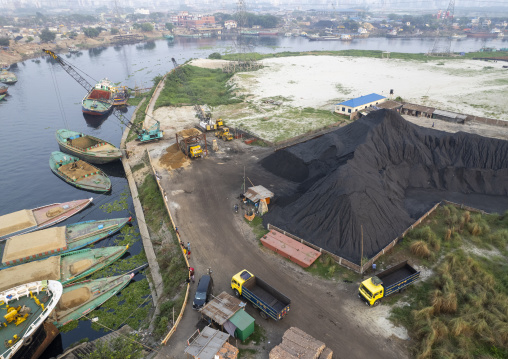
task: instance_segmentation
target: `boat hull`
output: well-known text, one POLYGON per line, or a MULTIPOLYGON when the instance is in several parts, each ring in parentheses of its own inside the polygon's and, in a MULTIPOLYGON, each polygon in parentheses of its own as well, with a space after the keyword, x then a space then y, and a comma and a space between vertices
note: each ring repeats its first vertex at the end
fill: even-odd
POLYGON ((83 134, 75 131, 63 130, 58 130, 56 133, 56 138, 62 152, 68 153, 72 155, 94 164, 104 164, 121 159, 122 153, 120 150, 110 143, 95 137, 83 134), (79 147, 72 144, 76 140, 85 143, 79 147), (100 149, 104 147, 104 151, 100 149))
MULTIPOLYGON (((12 340, 12 343, 2 347, 0 351, 0 358, 7 359, 13 359, 15 355, 24 345, 28 345, 32 337, 54 309, 62 296, 63 290, 61 283, 51 280, 45 281, 32 282, 15 287, 0 293, 0 301, 13 307, 20 305, 25 305, 31 309, 31 313, 22 325, 17 326, 12 322, 3 327, 0 333, 0 341, 6 344, 8 340, 12 340), (33 299, 31 295, 35 295, 38 299, 42 299, 43 295, 48 295, 48 300, 44 302, 44 308, 33 299), (13 340, 14 333, 19 339, 13 340)), ((4 317, 6 307, 2 309, 3 313, 0 314, 4 317)))
MULTIPOLYGON (((22 228, 17 227, 17 229, 4 234, 0 236, 0 241, 2 241, 15 236, 46 228, 63 221, 76 214, 88 206, 93 200, 93 198, 70 201, 62 203, 57 203, 35 208, 30 210, 36 222, 36 225, 30 226, 26 226, 22 228), (53 216, 50 214, 60 212, 53 216)), ((0 216, 0 230, 1 232, 3 222, 11 221, 7 215, 3 216, 0 216)))
POLYGON ((111 181, 104 172, 82 160, 77 157, 61 152, 56 151, 51 154, 49 162, 50 167, 53 173, 66 182, 78 188, 96 192, 109 192, 111 189, 111 181), (79 167, 74 169, 69 166, 74 163, 79 167), (75 174, 71 173, 75 170, 75 174))
POLYGON ((85 281, 65 286, 63 290, 62 300, 61 301, 52 315, 53 323, 58 329, 71 321, 77 320, 84 316, 98 307, 122 290, 131 280, 135 274, 124 275, 85 281), (67 300, 75 293, 81 294, 82 303, 76 304, 77 300, 67 300), (87 299, 83 301, 83 296, 87 299))

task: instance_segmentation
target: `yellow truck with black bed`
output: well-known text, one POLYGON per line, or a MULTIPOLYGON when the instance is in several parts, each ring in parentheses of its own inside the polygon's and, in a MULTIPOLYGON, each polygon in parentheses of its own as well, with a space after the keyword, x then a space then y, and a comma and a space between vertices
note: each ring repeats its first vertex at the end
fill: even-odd
POLYGON ((251 302, 255 308, 258 308, 260 312, 260 316, 264 319, 271 318, 277 321, 283 318, 290 311, 290 299, 272 287, 263 280, 244 269, 232 277, 231 283, 231 287, 237 297, 242 297, 251 302))
POLYGON ((407 286, 417 280, 421 273, 411 266, 407 260, 383 271, 372 277, 362 282, 359 288, 358 296, 369 306, 374 306, 379 304, 382 298, 386 297, 396 292, 401 292, 405 290, 407 286))

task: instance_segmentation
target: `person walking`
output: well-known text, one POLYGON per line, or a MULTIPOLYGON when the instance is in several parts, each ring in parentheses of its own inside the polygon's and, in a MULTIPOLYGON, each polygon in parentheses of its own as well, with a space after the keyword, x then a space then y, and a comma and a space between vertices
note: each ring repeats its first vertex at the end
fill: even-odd
POLYGON ((177 228, 175 225, 175 233, 179 236, 178 226, 177 228))
POLYGON ((187 259, 190 260, 191 251, 189 250, 187 250, 187 259))
POLYGON ((190 277, 193 283, 195 282, 194 275, 194 269, 193 267, 189 267, 189 269, 190 277))
POLYGON ((187 247, 186 247, 189 252, 190 252, 190 242, 187 242, 187 247))

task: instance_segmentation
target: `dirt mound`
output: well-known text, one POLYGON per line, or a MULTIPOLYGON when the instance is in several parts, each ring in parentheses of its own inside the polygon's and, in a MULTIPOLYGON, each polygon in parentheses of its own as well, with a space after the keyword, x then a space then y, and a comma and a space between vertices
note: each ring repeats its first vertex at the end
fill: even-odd
POLYGON ((202 132, 195 128, 189 128, 191 129, 186 129, 179 132, 178 131, 178 136, 181 137, 185 138, 187 137, 200 135, 201 133, 202 132))
POLYGON ((182 152, 176 143, 166 149, 166 153, 163 154, 159 160, 159 164, 163 167, 167 168, 169 170, 177 169, 178 168, 188 166, 190 162, 189 158, 182 152))
POLYGON ((408 122, 395 112, 380 110, 349 125, 316 139, 277 152, 261 161, 261 166, 285 179, 299 183, 297 191, 283 198, 275 199, 272 209, 265 217, 265 223, 271 223, 356 263, 360 263, 361 225, 364 232, 364 256, 372 257, 414 222, 404 205, 406 189, 416 189, 508 196, 508 142, 464 133, 451 134, 419 127, 408 122), (307 176, 303 167, 308 169, 307 176))

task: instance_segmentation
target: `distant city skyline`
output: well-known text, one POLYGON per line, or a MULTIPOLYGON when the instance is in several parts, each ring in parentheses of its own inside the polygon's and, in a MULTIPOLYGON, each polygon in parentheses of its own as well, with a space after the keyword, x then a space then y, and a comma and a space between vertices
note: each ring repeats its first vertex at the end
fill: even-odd
MULTIPOLYGON (((217 9, 226 7, 230 8, 238 2, 233 0, 130 0, 9 0, 0 0, 0 9, 13 10, 23 8, 56 9, 92 9, 105 6, 109 8, 119 7, 144 8, 154 11, 178 10, 184 6, 210 8, 217 9)), ((334 8, 338 9, 352 7, 366 7, 372 9, 417 10, 446 9, 450 1, 444 0, 350 0, 345 1, 333 0, 246 0, 247 7, 252 9, 270 6, 286 9, 334 8)), ((508 7, 508 1, 458 0, 455 3, 456 8, 465 7, 508 7)))

